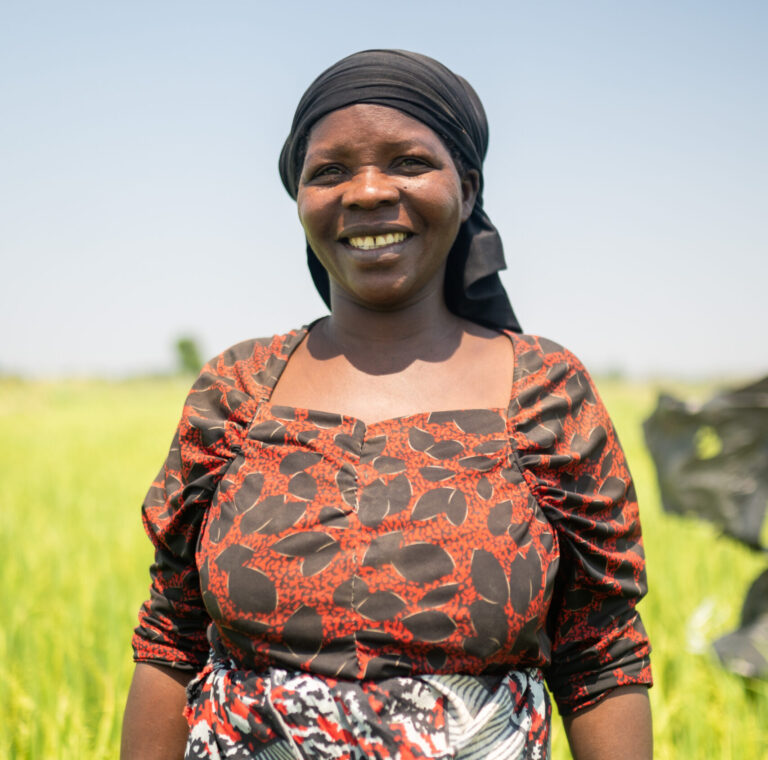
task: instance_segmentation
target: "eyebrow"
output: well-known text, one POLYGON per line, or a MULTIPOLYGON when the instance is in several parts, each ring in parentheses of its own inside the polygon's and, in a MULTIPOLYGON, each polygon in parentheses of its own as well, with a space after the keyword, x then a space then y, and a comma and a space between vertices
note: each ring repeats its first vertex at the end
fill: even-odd
MULTIPOLYGON (((335 145, 332 143, 326 147, 322 145, 318 147, 314 148, 307 147, 305 159, 321 160, 324 158, 334 157, 350 153, 351 152, 342 145, 335 145)), ((433 150, 432 146, 422 140, 414 139, 407 139, 403 140, 396 139, 389 141, 381 141, 389 150, 406 151, 419 149, 424 150, 433 150)))

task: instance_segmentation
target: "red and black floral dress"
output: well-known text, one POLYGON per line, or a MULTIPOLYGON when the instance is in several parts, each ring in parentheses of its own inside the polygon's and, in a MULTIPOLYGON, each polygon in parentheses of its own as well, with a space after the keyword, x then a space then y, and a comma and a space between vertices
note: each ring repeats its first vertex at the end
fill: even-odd
POLYGON ((651 684, 648 640, 634 605, 645 592, 644 562, 636 501, 625 459, 609 419, 584 368, 571 353, 546 339, 510 333, 515 355, 514 383, 509 408, 427 412, 366 424, 354 417, 270 404, 270 394, 292 352, 307 334, 305 330, 239 344, 206 365, 190 393, 168 457, 144 504, 143 520, 156 549, 150 599, 143 605, 134 638, 135 659, 198 671, 188 690, 189 758, 543 758, 548 756, 550 707, 542 682, 542 672, 563 714, 595 703, 617 684, 651 684))

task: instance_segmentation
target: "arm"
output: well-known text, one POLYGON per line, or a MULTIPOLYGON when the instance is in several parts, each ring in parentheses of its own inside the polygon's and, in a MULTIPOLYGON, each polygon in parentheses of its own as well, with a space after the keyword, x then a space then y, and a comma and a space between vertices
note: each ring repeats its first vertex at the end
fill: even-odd
POLYGON ((596 704, 572 715, 564 717, 564 725, 574 760, 614 760, 618 758, 625 760, 651 760, 653 754, 650 707, 646 686, 627 686, 617 688, 596 704))
POLYGON ((552 643, 552 662, 545 675, 562 715, 581 714, 575 725, 585 722, 586 711, 614 693, 615 700, 627 686, 648 686, 652 683, 649 659, 650 645, 635 606, 646 590, 645 566, 637 502, 625 458, 610 419, 586 371, 574 355, 551 341, 524 336, 530 346, 521 363, 528 371, 519 395, 521 402, 515 434, 524 476, 559 539, 560 560, 546 629, 552 643))
POLYGON ((121 745, 121 760, 170 760, 183 758, 188 734, 188 726, 183 714, 185 703, 185 687, 192 676, 191 672, 148 663, 137 663, 132 681, 124 714, 121 745))
POLYGON ((228 355, 221 356, 216 367, 206 366, 189 394, 167 458, 145 499, 142 510, 144 526, 155 548, 155 559, 150 570, 152 581, 149 598, 141 608, 133 639, 134 657, 137 663, 124 714, 122 745, 123 760, 147 760, 183 757, 188 731, 183 712, 186 703, 185 686, 205 662, 209 648, 206 633, 210 618, 203 602, 195 553, 199 533, 217 486, 234 456, 232 447, 243 433, 253 411, 253 400, 236 386, 233 368, 224 362, 228 355))

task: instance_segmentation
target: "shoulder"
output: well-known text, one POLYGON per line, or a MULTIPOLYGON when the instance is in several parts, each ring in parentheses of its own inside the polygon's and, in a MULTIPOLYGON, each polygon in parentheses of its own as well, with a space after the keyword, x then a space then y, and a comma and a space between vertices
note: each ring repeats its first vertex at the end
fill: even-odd
POLYGON ((539 335, 508 333, 513 344, 515 356, 515 380, 531 376, 535 376, 556 381, 566 375, 578 372, 586 372, 581 360, 571 351, 559 343, 539 335))
POLYGON ((242 426, 246 424, 260 403, 267 398, 295 344, 301 340, 307 330, 303 328, 264 338, 257 338, 241 341, 215 356, 205 364, 187 396, 182 417, 182 429, 187 419, 193 427, 207 426, 217 428, 224 422, 231 422, 242 426))
POLYGON ((204 370, 225 376, 234 376, 245 367, 251 368, 261 366, 268 360, 270 356, 276 354, 284 358, 286 354, 290 352, 291 341, 300 333, 304 332, 303 328, 290 331, 286 333, 273 335, 268 337, 252 338, 236 343, 215 356, 205 364, 204 370))
POLYGON ((204 456, 223 461, 232 457, 233 445, 240 441, 259 405, 269 394, 293 346, 302 338, 306 331, 302 328, 287 333, 241 341, 215 356, 205 364, 187 396, 178 429, 179 444, 185 456, 190 461, 204 452, 204 456))
POLYGON ((585 408, 600 409, 601 403, 592 379, 579 358, 571 351, 555 341, 537 335, 515 334, 511 336, 515 352, 515 367, 510 412, 523 419, 529 416, 536 418, 548 417, 555 418, 579 416, 585 408))
POLYGON ((242 341, 231 346, 208 361, 203 368, 193 390, 208 386, 212 383, 224 383, 252 395, 258 395, 259 389, 273 385, 283 366, 295 346, 306 334, 307 329, 303 327, 284 333, 261 338, 254 338, 242 341))

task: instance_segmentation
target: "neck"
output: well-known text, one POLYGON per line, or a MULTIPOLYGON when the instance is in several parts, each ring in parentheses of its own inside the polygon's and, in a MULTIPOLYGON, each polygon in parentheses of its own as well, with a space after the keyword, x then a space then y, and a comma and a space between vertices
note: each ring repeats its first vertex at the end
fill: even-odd
POLYGON ((318 358, 342 354, 352 363, 374 374, 395 371, 417 360, 438 361, 452 354, 459 347, 465 327, 465 322, 449 311, 440 288, 422 294, 412 302, 394 309, 376 309, 356 303, 346 293, 331 289, 331 316, 319 324, 310 335, 307 348, 318 358))
POLYGON ((328 321, 328 333, 343 343, 348 341, 357 342, 400 345, 418 341, 425 337, 429 339, 450 332, 455 332, 461 320, 450 312, 439 293, 439 298, 432 295, 427 295, 407 305, 391 310, 380 310, 362 306, 344 297, 332 298, 332 314, 328 321))

